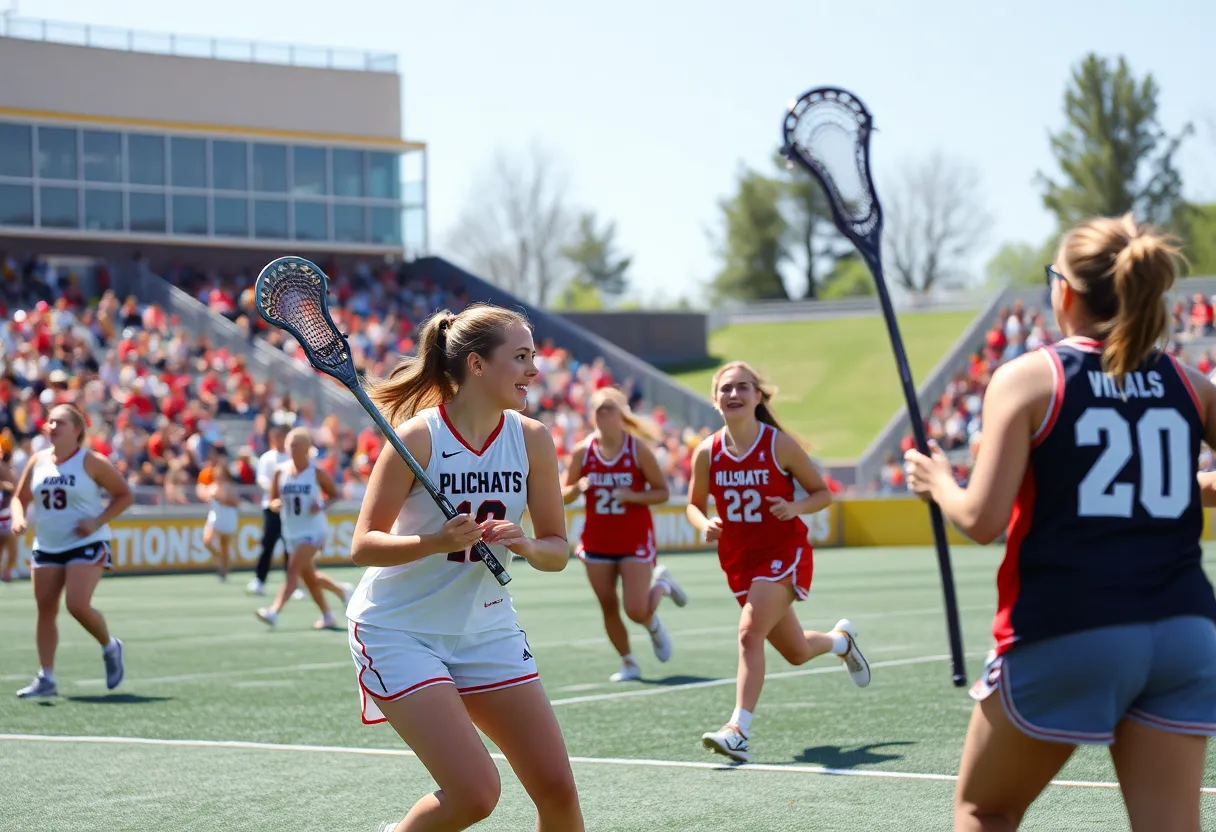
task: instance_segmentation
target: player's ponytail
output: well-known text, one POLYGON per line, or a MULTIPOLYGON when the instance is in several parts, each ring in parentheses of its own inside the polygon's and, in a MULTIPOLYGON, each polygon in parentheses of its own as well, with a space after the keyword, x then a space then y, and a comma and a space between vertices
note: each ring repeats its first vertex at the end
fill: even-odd
POLYGON ((1130 213, 1120 218, 1097 218, 1078 226, 1066 236, 1061 246, 1060 264, 1070 285, 1080 293, 1103 338, 1103 367, 1121 387, 1124 376, 1144 364, 1154 350, 1161 348, 1168 335, 1168 317, 1164 300, 1177 277, 1176 256, 1180 253, 1173 239, 1146 225, 1138 225, 1130 213))
POLYGON ((488 359, 493 350, 504 342, 507 328, 516 324, 527 327, 527 321, 515 312, 488 304, 473 304, 457 315, 445 309, 433 314, 423 326, 418 340, 417 355, 402 357, 387 379, 370 384, 367 388, 369 397, 389 422, 395 427, 422 410, 440 405, 452 399, 458 387, 465 379, 470 355, 476 354, 488 359))
POLYGON ((625 395, 621 390, 611 387, 605 387, 595 391, 591 398, 590 408, 593 413, 604 403, 610 403, 619 410, 622 416, 623 430, 632 437, 656 443, 662 436, 662 431, 654 421, 633 412, 625 395))

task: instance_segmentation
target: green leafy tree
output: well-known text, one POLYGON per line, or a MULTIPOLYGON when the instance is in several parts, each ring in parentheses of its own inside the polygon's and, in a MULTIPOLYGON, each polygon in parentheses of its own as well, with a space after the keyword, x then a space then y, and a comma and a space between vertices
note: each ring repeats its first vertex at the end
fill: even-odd
POLYGON ((629 288, 628 272, 633 258, 618 253, 615 239, 616 231, 615 223, 610 222, 602 229, 597 228, 596 216, 588 211, 580 216, 577 228, 570 243, 561 249, 561 254, 573 267, 571 282, 585 288, 594 288, 597 294, 607 299, 620 299, 629 288))
POLYGON ((825 278, 820 298, 824 300, 873 295, 877 293, 872 275, 864 261, 857 254, 844 255, 836 261, 833 269, 825 278))
POLYGON ((1117 216, 1133 211, 1138 219, 1171 228, 1177 212, 1184 206, 1181 175, 1174 158, 1184 138, 1193 131, 1189 123, 1176 135, 1168 135, 1158 119, 1159 88, 1151 73, 1137 79, 1123 56, 1113 60, 1090 53, 1074 70, 1064 97, 1065 128, 1050 136, 1052 150, 1061 171, 1058 179, 1039 173, 1044 203, 1063 229, 1090 216, 1117 216))
POLYGON ((1024 241, 1010 242, 1003 244, 988 262, 985 269, 988 286, 995 288, 1008 285, 1021 286, 1044 284, 1045 280, 1044 266, 1054 259, 1058 240, 1054 236, 1037 247, 1024 241))
POLYGON ((1190 206, 1181 225, 1180 232, 1188 242, 1184 252, 1188 261, 1184 266, 1186 274, 1190 276, 1216 276, 1216 203, 1190 206))
POLYGON ((836 231, 827 197, 816 180, 800 168, 790 166, 786 158, 777 152, 775 160, 782 189, 781 206, 786 215, 789 228, 789 244, 792 249, 798 249, 806 281, 803 293, 804 299, 817 299, 824 281, 831 273, 840 257, 853 250, 851 244, 836 231))
POLYGON ((725 228, 718 252, 722 265, 710 284, 714 299, 735 299, 746 301, 773 299, 790 299, 781 276, 781 267, 789 258, 788 242, 791 228, 781 210, 783 187, 781 182, 749 169, 740 173, 736 195, 718 202, 725 228))

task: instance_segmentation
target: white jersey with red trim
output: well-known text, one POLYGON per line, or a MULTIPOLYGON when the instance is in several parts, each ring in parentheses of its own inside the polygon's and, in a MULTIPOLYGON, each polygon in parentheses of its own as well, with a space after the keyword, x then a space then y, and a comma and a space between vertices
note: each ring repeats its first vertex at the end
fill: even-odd
MULTIPOLYGON (((399 631, 443 635, 458 635, 515 626, 515 612, 510 594, 479 561, 470 560, 470 550, 434 554, 411 563, 392 567, 368 567, 348 604, 347 616, 351 621, 399 631)), ((419 412, 430 432, 431 454, 425 472, 461 513, 471 513, 478 523, 492 517, 519 524, 527 505, 528 459, 520 413, 506 410, 497 428, 479 451, 470 446, 450 424, 443 406, 419 412)), ((415 482, 391 531, 395 534, 431 534, 439 531, 447 519, 421 484, 415 482)), ((504 547, 492 545, 490 549, 505 567, 513 555, 504 547)))
POLYGON ((84 462, 87 452, 82 447, 64 461, 56 463, 51 448, 37 452, 29 483, 33 498, 35 535, 33 549, 48 553, 59 553, 97 542, 111 540, 111 527, 104 524, 88 536, 82 536, 75 530, 79 520, 95 518, 102 514, 109 502, 109 495, 85 470, 84 462))

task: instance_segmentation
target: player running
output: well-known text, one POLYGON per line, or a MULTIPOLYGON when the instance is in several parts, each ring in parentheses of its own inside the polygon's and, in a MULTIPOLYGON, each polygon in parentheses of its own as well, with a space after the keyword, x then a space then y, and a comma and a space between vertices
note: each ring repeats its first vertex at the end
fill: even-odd
POLYGON ((286 579, 270 608, 259 608, 255 615, 273 628, 277 623, 279 614, 302 580, 323 615, 314 625, 316 629, 332 629, 336 627, 335 618, 325 599, 323 590, 327 590, 340 597, 345 605, 354 587, 338 583, 315 567, 314 558, 325 546, 329 531, 325 510, 328 503, 338 499, 338 490, 329 473, 314 464, 311 457, 313 445, 311 435, 306 427, 289 430, 285 442, 290 459, 274 471, 270 492, 270 506, 280 513, 282 536, 289 559, 286 579))
POLYGON ((202 500, 210 503, 203 534, 203 544, 211 552, 217 563, 216 578, 222 582, 227 580, 229 569, 231 549, 238 528, 240 497, 229 468, 222 462, 215 466, 214 480, 209 484, 199 486, 199 495, 202 500))
POLYGON ((818 512, 830 504, 833 496, 804 450, 777 422, 770 405, 773 392, 747 363, 737 360, 721 367, 712 378, 711 395, 726 424, 694 450, 687 519, 716 547, 728 585, 741 606, 736 707, 724 728, 702 735, 704 746, 740 762, 749 760, 750 723, 765 680, 765 639, 790 663, 797 666, 828 652, 841 658, 854 684, 862 688, 870 683, 870 667, 856 644, 856 631, 850 620, 842 619, 829 634, 804 630, 791 603, 809 597, 814 560, 806 526, 799 516, 818 512), (708 496, 712 495, 717 513, 711 520, 707 515, 708 496), (795 499, 795 485, 806 491, 806 497, 795 499))
POLYGON ((1200 538, 1204 522, 1196 471, 1201 439, 1216 445, 1216 387, 1159 349, 1169 333, 1163 298, 1176 279, 1173 246, 1129 216, 1086 221, 1065 235, 1047 273, 1052 305, 1063 341, 1012 360, 995 371, 983 401, 984 437, 968 487, 959 488, 940 449, 930 458, 910 450, 906 455, 909 487, 936 501, 955 526, 979 543, 990 543, 1008 523, 1006 554, 997 574, 998 606, 993 627, 996 646, 971 694, 976 701, 962 754, 955 799, 955 831, 1012 830, 1079 744, 1109 745, 1133 831, 1169 832, 1200 829, 1200 791, 1207 738, 1216 732, 1216 599, 1202 566, 1200 538))
POLYGON ((26 463, 11 504, 13 533, 23 535, 27 525, 27 509, 34 503, 36 524, 31 561, 31 577, 37 609, 36 642, 41 669, 31 684, 17 692, 18 698, 57 696, 53 668, 58 639, 57 618, 61 596, 65 596, 67 611, 101 644, 107 689, 114 689, 124 677, 123 643, 111 635, 103 614, 92 606, 92 596, 104 570, 111 568, 110 523, 133 503, 134 497, 124 477, 104 456, 82 447, 87 423, 83 414, 72 405, 59 405, 51 409, 44 429, 51 446, 33 454, 26 463))
POLYGON ((357 670, 364 724, 388 721, 426 767, 440 788, 416 802, 396 831, 467 828, 490 814, 500 795, 499 773, 475 729, 479 728, 500 748, 538 809, 540 830, 583 830, 581 810, 561 730, 538 677, 536 664, 508 594, 469 548, 482 539, 506 566, 514 553, 540 571, 562 571, 570 558, 554 442, 543 424, 520 415, 537 372, 532 331, 518 314, 496 307, 476 303, 457 315, 440 310, 422 327, 417 358, 403 358, 390 377, 368 391, 414 457, 460 513, 448 521, 396 452, 381 452, 374 466, 352 539, 352 561, 368 567, 348 607, 350 642, 357 670), (527 536, 518 524, 527 507, 535 536, 527 536))
POLYGON ((12 529, 12 511, 11 506, 16 490, 17 476, 10 464, 10 455, 6 450, 0 458, 0 582, 10 582, 17 565, 18 549, 18 540, 12 529))
POLYGON ((673 644, 655 611, 666 594, 681 608, 687 603, 687 595, 664 566, 655 567, 656 552, 651 506, 668 501, 669 487, 652 449, 643 440, 656 441, 660 436, 658 427, 633 413, 623 392, 614 388, 601 388, 592 395, 590 408, 595 433, 574 445, 562 495, 566 504, 576 501, 580 494, 585 496, 585 520, 577 553, 586 566, 588 578, 601 607, 609 640, 622 659, 621 668, 609 677, 612 682, 641 679, 641 670, 631 652, 628 633, 620 615, 621 604, 617 594, 618 575, 623 589, 625 612, 629 619, 646 627, 659 662, 669 661, 673 644))

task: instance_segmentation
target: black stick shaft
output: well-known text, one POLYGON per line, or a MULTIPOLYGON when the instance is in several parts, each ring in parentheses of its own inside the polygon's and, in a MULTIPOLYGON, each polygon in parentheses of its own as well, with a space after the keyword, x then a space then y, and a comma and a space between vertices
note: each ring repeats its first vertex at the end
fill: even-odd
MULTIPOLYGON (((874 277, 884 318, 900 376, 901 384, 918 450, 927 456, 930 452, 910 367, 894 310, 884 277, 881 262, 876 256, 863 252, 874 277)), ((951 654, 953 683, 958 687, 966 685, 966 673, 957 600, 944 518, 940 508, 935 502, 930 501, 929 506, 944 597, 951 654)))

